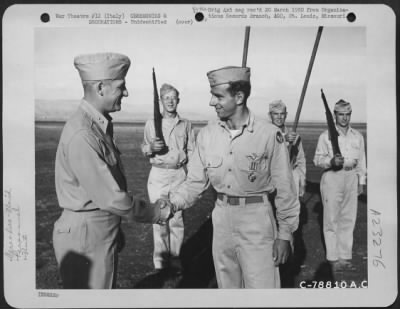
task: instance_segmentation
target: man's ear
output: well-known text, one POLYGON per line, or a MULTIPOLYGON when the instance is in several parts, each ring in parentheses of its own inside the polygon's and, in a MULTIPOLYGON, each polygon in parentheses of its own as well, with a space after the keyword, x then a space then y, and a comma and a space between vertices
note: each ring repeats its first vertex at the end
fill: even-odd
POLYGON ((103 96, 104 92, 104 85, 103 81, 101 81, 97 83, 96 88, 96 92, 101 96, 103 96))
POLYGON ((240 105, 244 103, 244 97, 245 99, 244 93, 243 91, 239 91, 235 94, 236 100, 237 105, 240 105))

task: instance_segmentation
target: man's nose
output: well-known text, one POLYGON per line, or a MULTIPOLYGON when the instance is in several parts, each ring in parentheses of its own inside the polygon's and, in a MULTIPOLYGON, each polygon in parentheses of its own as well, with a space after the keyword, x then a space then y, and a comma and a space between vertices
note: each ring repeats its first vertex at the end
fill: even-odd
POLYGON ((129 94, 127 89, 124 89, 123 94, 124 97, 128 97, 129 94))
POLYGON ((216 104, 216 97, 214 96, 212 96, 209 103, 210 106, 215 106, 216 104))

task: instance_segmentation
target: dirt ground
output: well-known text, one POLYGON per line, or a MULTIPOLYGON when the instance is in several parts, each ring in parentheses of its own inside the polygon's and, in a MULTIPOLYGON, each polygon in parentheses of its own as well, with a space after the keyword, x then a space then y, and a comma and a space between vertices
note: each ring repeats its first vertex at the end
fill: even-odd
MULTIPOLYGON (((325 260, 325 253, 323 237, 321 229, 322 219, 322 206, 319 191, 319 180, 321 172, 313 166, 312 161, 318 136, 324 130, 323 126, 311 126, 298 129, 302 136, 307 160, 307 191, 302 200, 301 207, 300 225, 295 234, 295 251, 289 262, 280 268, 283 288, 315 287, 354 287, 367 286, 367 195, 360 195, 356 225, 354 233, 353 260, 354 268, 343 272, 333 272, 325 260)), ((123 221, 123 228, 125 236, 125 246, 120 255, 118 273, 117 288, 124 289, 147 288, 216 288, 215 277, 211 253, 212 226, 211 214, 215 197, 211 187, 195 206, 185 211, 184 215, 185 229, 185 237, 181 255, 184 271, 182 275, 176 276, 170 273, 157 273, 153 272, 152 257, 153 244, 152 237, 152 226, 148 224, 129 224, 123 221)), ((52 246, 52 234, 53 224, 62 212, 57 203, 54 184, 54 165, 55 153, 62 127, 58 124, 49 124, 37 123, 36 128, 36 289, 57 289, 62 287, 52 246)), ((116 126, 115 133, 120 148, 123 154, 122 158, 126 169, 129 189, 133 194, 147 199, 146 186, 150 165, 142 155, 139 148, 143 134, 143 126, 116 126)), ((363 132, 365 137, 365 125, 363 132)))

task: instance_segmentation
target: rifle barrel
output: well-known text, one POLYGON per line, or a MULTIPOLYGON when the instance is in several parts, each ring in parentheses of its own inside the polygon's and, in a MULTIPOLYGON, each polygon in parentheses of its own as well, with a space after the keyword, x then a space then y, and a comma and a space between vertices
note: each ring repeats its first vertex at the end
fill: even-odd
POLYGON ((316 38, 313 49, 305 79, 302 90, 300 98, 299 103, 295 117, 295 118, 292 130, 295 132, 297 129, 297 127, 303 103, 309 80, 314 62, 319 43, 321 36, 323 28, 323 26, 319 26, 316 38))
POLYGON ((248 45, 249 45, 250 27, 251 26, 246 26, 245 31, 244 47, 243 50, 242 67, 246 67, 247 63, 248 45))

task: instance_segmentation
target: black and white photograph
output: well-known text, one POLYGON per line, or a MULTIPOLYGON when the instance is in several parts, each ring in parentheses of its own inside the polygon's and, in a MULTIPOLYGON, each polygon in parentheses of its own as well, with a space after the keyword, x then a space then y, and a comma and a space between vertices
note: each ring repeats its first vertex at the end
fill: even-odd
POLYGON ((397 296, 397 247, 396 146, 389 141, 396 138, 395 14, 384 5, 190 5, 42 5, 10 7, 3 18, 3 152, 4 276, 6 301, 12 306, 37 308, 60 307, 233 307, 326 306, 329 298, 335 306, 389 305, 397 296), (17 283, 23 272, 29 277, 21 287, 17 283), (366 19, 372 11, 377 19, 366 19))

